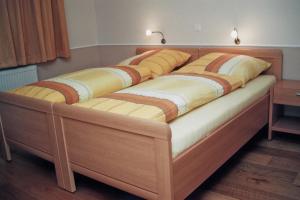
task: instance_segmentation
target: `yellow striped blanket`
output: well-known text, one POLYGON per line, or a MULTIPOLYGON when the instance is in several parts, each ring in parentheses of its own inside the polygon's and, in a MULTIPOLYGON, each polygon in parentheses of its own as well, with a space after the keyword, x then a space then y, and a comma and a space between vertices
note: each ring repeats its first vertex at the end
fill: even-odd
POLYGON ((100 98, 95 98, 82 103, 75 104, 73 105, 88 108, 120 114, 135 117, 165 122, 169 122, 178 117, 190 111, 195 108, 211 101, 234 90, 242 85, 242 82, 238 79, 230 76, 207 72, 197 72, 197 70, 192 73, 184 73, 174 72, 171 74, 159 77, 155 79, 105 96, 100 98))
POLYGON ((136 84, 140 83, 141 79, 140 73, 132 67, 126 66, 113 66, 115 67, 91 68, 67 74, 46 80, 37 82, 29 85, 12 90, 9 92, 15 94, 44 100, 52 102, 57 102, 71 104, 85 101, 92 98, 97 97, 111 93, 128 87, 136 84))

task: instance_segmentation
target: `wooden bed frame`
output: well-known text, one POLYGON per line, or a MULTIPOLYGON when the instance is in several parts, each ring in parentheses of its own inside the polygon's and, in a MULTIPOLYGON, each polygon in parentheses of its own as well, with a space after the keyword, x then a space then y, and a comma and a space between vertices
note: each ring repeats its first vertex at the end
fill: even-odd
POLYGON ((12 161, 10 150, 11 146, 23 149, 37 156, 54 163, 55 167, 57 182, 60 187, 68 189, 67 186, 64 182, 62 172, 57 144, 57 138, 54 125, 53 108, 53 104, 46 101, 35 99, 7 93, 0 93, 0 131, 2 144, 4 151, 4 158, 8 161, 12 161))
MULTIPOLYGON (((61 164, 57 138, 53 115, 53 103, 46 101, 3 92, 0 92, 0 142, 1 150, 3 149, 4 158, 9 161, 11 160, 10 146, 16 146, 44 159, 54 163, 56 172, 57 181, 59 186, 69 191, 73 191, 73 187, 70 187, 70 184, 65 182, 63 171, 61 164)), ((180 50, 192 54, 190 61, 192 61, 198 58, 198 49, 194 48, 181 48, 180 50)))
MULTIPOLYGON (((64 177, 64 181, 72 191, 76 190, 72 172, 76 172, 147 199, 160 199, 167 200, 182 199, 186 197, 212 174, 246 143, 264 126, 268 123, 268 115, 270 94, 268 93, 238 114, 232 119, 221 126, 204 139, 197 142, 174 159, 172 158, 171 141, 171 131, 168 124, 123 116, 115 114, 60 104, 55 104, 53 109, 60 159, 64 177)), ((265 73, 274 75, 281 80, 282 70, 282 54, 280 50, 272 49, 217 48, 200 48, 198 56, 214 51, 245 54, 264 59, 272 63, 272 67, 265 73)), ((141 53, 149 49, 137 49, 137 53, 141 53)))

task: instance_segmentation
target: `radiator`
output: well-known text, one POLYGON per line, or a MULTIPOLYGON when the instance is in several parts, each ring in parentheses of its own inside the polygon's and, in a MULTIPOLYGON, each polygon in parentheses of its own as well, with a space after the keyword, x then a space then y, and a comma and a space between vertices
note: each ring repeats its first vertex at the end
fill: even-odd
POLYGON ((2 70, 0 72, 0 91, 6 91, 12 89, 28 84, 35 82, 38 80, 37 73, 37 66, 35 65, 31 65, 29 66, 12 69, 2 70))

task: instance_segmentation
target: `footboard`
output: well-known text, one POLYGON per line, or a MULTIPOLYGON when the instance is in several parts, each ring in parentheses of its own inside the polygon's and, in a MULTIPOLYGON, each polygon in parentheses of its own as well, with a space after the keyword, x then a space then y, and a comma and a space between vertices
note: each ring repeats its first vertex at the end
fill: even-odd
POLYGON ((6 138, 9 142, 22 147, 35 154, 43 158, 52 161, 52 149, 51 145, 49 141, 53 133, 53 121, 51 103, 21 96, 11 94, 7 93, 0 93, 0 108, 1 120, 4 132, 6 138))
POLYGON ((82 108, 59 104, 55 104, 54 109, 55 121, 58 132, 60 144, 60 152, 64 152, 64 157, 65 169, 70 176, 68 181, 74 181, 72 172, 74 171, 115 187, 119 188, 147 199, 173 199, 172 173, 171 134, 170 128, 167 124, 134 118, 82 108))
POLYGON ((59 158, 59 154, 57 150, 57 140, 55 132, 54 121, 52 107, 52 103, 36 99, 21 96, 7 93, 0 93, 0 126, 1 136, 8 159, 10 154, 8 146, 16 146, 49 161, 54 162, 56 170, 58 185, 65 188, 64 184, 61 177, 61 170, 59 158))

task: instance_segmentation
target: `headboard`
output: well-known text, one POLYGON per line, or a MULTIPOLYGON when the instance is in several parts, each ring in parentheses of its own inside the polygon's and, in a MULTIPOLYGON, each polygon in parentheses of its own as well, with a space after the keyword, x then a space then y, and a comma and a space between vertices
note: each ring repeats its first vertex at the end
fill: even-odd
MULTIPOLYGON (((166 47, 166 49, 180 50, 181 51, 191 54, 191 57, 188 62, 189 63, 199 58, 199 54, 198 54, 199 52, 197 48, 180 48, 166 47)), ((136 53, 137 55, 150 50, 161 49, 163 48, 159 47, 147 47, 145 48, 138 48, 136 49, 136 53)))
MULTIPOLYGON (((208 53, 215 52, 221 52, 239 54, 247 55, 258 58, 262 59, 271 63, 272 63, 272 65, 270 69, 263 73, 266 74, 271 74, 276 76, 277 80, 281 80, 282 78, 282 69, 283 55, 281 50, 279 49, 265 48, 236 48, 238 47, 232 48, 228 47, 224 48, 217 47, 213 48, 179 48, 167 47, 165 48, 171 49, 180 50, 191 54, 192 56, 189 62, 191 62, 200 57, 208 53)), ((159 49, 162 47, 148 47, 144 48, 137 48, 136 50, 136 54, 140 54, 146 51, 152 50, 155 49, 159 49)))

